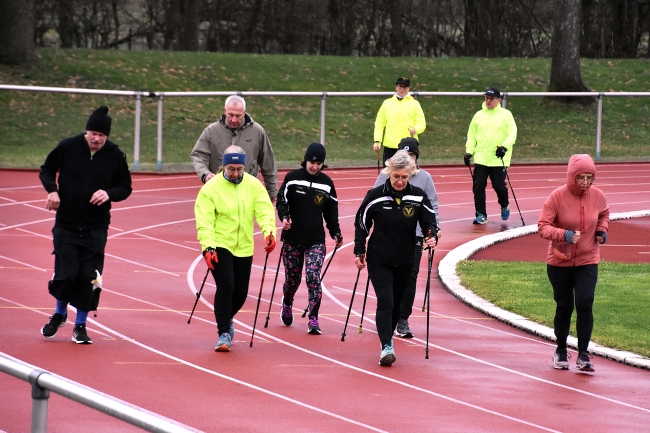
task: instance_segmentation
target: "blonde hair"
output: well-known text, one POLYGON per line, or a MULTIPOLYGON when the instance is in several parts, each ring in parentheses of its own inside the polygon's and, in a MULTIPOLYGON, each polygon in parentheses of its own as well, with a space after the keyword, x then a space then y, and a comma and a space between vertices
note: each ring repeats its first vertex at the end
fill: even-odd
POLYGON ((407 151, 402 149, 397 151, 393 157, 386 161, 386 166, 383 170, 382 173, 389 177, 391 173, 395 170, 403 169, 407 169, 412 177, 416 170, 416 165, 413 161, 411 157, 409 156, 407 151))

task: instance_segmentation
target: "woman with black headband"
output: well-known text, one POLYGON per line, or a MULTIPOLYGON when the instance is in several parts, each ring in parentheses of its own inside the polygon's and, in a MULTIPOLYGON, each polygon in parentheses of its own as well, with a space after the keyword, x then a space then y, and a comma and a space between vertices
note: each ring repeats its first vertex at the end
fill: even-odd
POLYGON ((242 307, 247 297, 254 249, 253 237, 254 233, 254 218, 261 229, 265 240, 265 250, 268 254, 274 250, 276 232, 274 208, 262 183, 256 178, 244 172, 246 157, 244 150, 237 146, 229 146, 223 155, 223 164, 216 175, 201 188, 195 204, 195 214, 198 239, 201 245, 205 261, 213 276, 217 287, 214 303, 214 311, 220 337, 214 351, 229 352, 234 334, 233 317, 242 307))

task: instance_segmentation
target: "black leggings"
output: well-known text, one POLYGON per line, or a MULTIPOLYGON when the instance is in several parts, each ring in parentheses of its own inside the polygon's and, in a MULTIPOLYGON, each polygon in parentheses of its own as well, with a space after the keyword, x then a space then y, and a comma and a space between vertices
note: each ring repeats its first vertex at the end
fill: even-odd
POLYGON ((377 299, 376 322, 377 330, 382 346, 391 343, 393 332, 399 320, 402 301, 413 267, 413 262, 398 266, 386 265, 368 261, 368 271, 377 299))
POLYGON ((230 322, 236 313, 241 309, 245 302, 248 294, 248 289, 252 264, 252 256, 248 257, 239 257, 233 256, 229 249, 219 248, 215 248, 218 258, 218 263, 215 264, 215 269, 212 273, 217 287, 214 302, 214 312, 219 334, 228 333, 230 326, 230 322))
POLYGON ((578 339, 578 352, 587 351, 593 328, 593 305, 598 274, 598 264, 581 266, 569 267, 560 267, 547 265, 547 274, 553 287, 556 310, 554 321, 554 327, 558 349, 566 351, 566 341, 569 334, 571 319, 575 302, 576 316, 576 328, 578 339))
POLYGON ((506 173, 503 167, 490 167, 478 164, 475 164, 475 168, 473 174, 473 190, 476 214, 477 217, 479 213, 487 217, 486 204, 486 194, 487 178, 490 177, 492 186, 497 195, 498 201, 501 207, 505 207, 509 205, 508 194, 508 190, 506 184, 506 173))
POLYGON ((412 313, 414 301, 416 293, 417 279, 419 272, 420 265, 423 252, 422 249, 423 238, 418 236, 416 239, 415 251, 414 258, 415 258, 411 274, 401 304, 401 310, 400 319, 408 320, 408 319, 412 313))

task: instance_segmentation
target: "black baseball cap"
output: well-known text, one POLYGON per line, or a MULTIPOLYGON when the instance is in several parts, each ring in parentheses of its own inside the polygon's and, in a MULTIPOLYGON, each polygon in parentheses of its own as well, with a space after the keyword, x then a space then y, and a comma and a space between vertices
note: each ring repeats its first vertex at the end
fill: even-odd
POLYGON ((486 96, 490 96, 498 98, 501 98, 502 96, 500 92, 497 88, 493 88, 494 87, 487 89, 487 91, 485 93, 486 96))
POLYGON ((396 84, 397 85, 402 84, 408 87, 411 87, 410 80, 408 77, 401 76, 397 79, 396 84))
POLYGON ((406 150, 407 152, 411 152, 415 154, 418 159, 420 155, 419 147, 419 143, 417 139, 411 137, 407 137, 402 139, 398 145, 398 150, 406 150))

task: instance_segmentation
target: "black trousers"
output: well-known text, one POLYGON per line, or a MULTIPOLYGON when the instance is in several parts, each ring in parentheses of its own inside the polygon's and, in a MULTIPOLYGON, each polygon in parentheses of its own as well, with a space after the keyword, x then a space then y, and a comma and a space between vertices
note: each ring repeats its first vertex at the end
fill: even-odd
POLYGON ((487 217, 486 204, 486 193, 487 179, 489 175, 493 189, 497 193, 498 202, 502 208, 509 205, 508 194, 508 189, 506 183, 506 173, 503 167, 489 167, 475 163, 473 175, 473 189, 476 217, 479 213, 487 217))
POLYGON ((107 240, 107 229, 77 230, 54 228, 52 232, 55 258, 54 275, 48 287, 50 293, 58 300, 70 304, 81 311, 88 312, 93 308, 93 286, 92 282, 96 277, 96 271, 103 274, 104 258, 104 253, 107 240))
POLYGON ((233 256, 231 252, 224 248, 215 248, 217 253, 218 261, 212 274, 216 284, 216 291, 214 301, 214 312, 219 334, 228 333, 230 326, 230 321, 234 316, 243 306, 247 298, 253 257, 239 257, 233 256))
POLYGON ((399 150, 396 148, 389 148, 384 146, 383 155, 383 166, 385 166, 386 161, 396 154, 395 153, 399 150))
POLYGON ((417 237, 415 246, 414 263, 402 301, 400 319, 408 320, 412 312, 416 291, 417 280, 422 256, 422 247, 423 237, 417 237))
POLYGON ((373 286, 377 299, 376 322, 377 330, 382 346, 391 343, 393 332, 399 320, 403 296, 409 281, 409 277, 413 269, 413 263, 408 263, 404 265, 396 266, 382 264, 368 261, 367 263, 369 276, 373 286))
POLYGON ((560 267, 547 265, 547 274, 553 287, 556 310, 554 321, 554 329, 557 340, 558 349, 566 351, 566 341, 569 334, 571 319, 575 303, 576 315, 576 327, 579 352, 587 351, 593 328, 593 305, 598 274, 598 264, 570 267, 560 267))

